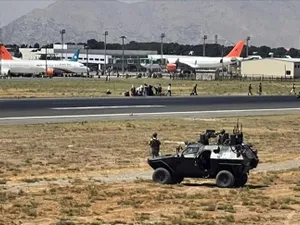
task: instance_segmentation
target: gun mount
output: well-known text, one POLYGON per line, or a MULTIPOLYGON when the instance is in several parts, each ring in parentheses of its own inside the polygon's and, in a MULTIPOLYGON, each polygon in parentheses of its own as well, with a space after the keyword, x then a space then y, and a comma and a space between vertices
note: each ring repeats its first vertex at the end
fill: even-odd
POLYGON ((233 146, 242 144, 244 141, 244 139, 242 129, 242 125, 239 124, 239 121, 237 121, 237 125, 235 126, 234 126, 232 134, 227 133, 224 129, 219 132, 216 132, 216 131, 212 129, 207 129, 204 134, 200 134, 200 138, 198 142, 204 145, 209 145, 209 141, 211 138, 215 138, 219 136, 218 144, 221 145, 229 145, 233 146))

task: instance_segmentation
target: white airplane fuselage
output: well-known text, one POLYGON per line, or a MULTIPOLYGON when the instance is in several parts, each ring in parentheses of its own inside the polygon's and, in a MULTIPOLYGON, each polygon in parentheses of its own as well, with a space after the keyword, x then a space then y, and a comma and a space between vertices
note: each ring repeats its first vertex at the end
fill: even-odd
MULTIPOLYGON (((167 60, 169 62, 167 63, 175 64, 176 62, 177 61, 181 63, 186 64, 190 66, 195 69, 206 68, 221 68, 222 66, 226 66, 236 62, 236 58, 226 57, 210 57, 192 56, 172 55, 163 55, 163 58, 167 60)), ((153 55, 148 57, 154 60, 160 59, 162 57, 160 56, 155 56, 153 55)))
POLYGON ((28 74, 26 73, 32 74, 41 73, 45 72, 46 68, 50 69, 54 69, 56 71, 61 71, 67 73, 84 73, 88 71, 89 69, 81 63, 77 62, 69 61, 47 60, 0 60, 1 68, 1 72, 5 74, 9 73, 7 72, 14 73, 19 73, 28 74))

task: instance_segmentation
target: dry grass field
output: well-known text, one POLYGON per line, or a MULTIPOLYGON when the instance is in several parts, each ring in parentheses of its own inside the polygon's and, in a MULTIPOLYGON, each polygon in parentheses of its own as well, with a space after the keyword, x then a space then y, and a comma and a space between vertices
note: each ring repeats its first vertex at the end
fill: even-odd
MULTIPOLYGON (((162 153, 174 153, 178 141, 196 140, 206 128, 224 129, 231 131, 236 122, 236 118, 200 119, 170 119, 118 121, 32 125, 1 125, 0 133, 0 224, 55 224, 59 225, 76 224, 147 224, 158 222, 153 224, 211 224, 282 224, 290 219, 292 225, 299 221, 300 185, 300 170, 250 174, 248 186, 242 189, 219 189, 214 186, 214 181, 208 181, 187 179, 182 185, 164 186, 152 183, 150 179, 133 182, 108 183, 100 180, 86 179, 91 173, 100 175, 123 174, 127 172, 149 170, 146 161, 149 150, 147 143, 153 132, 158 132, 162 145, 162 153), (63 180, 72 182, 62 186, 53 184, 40 186, 39 181, 63 180), (10 188, 19 184, 20 188, 10 188)), ((300 115, 281 115, 280 116, 240 117, 246 140, 250 142, 257 148, 261 163, 285 161, 291 159, 300 159, 299 151, 300 143, 299 135, 300 115)))
MULTIPOLYGON (((242 81, 197 81, 181 80, 159 79, 151 79, 147 78, 139 79, 134 78, 124 79, 113 79, 109 82, 105 82, 105 80, 93 79, 34 79, 28 78, 30 79, 24 79, 0 80, 0 98, 16 98, 49 97, 99 97, 106 96, 106 91, 108 88, 112 92, 112 96, 121 96, 125 91, 129 91, 132 84, 137 87, 144 83, 156 86, 160 83, 162 85, 163 91, 166 91, 167 86, 170 82, 172 85, 173 95, 190 95, 193 86, 197 83, 198 85, 198 95, 222 95, 247 94, 249 84, 251 83, 253 88, 253 93, 257 94, 259 82, 255 81, 252 82, 242 81)), ((292 86, 292 82, 263 81, 263 94, 288 94, 292 86)), ((297 82, 296 87, 296 92, 300 85, 297 82)))
MULTIPOLYGON (((32 177, 44 178, 67 174, 82 173, 93 171, 111 172, 115 170, 127 168, 144 168, 149 152, 148 142, 153 132, 157 132, 162 143, 162 153, 175 153, 175 149, 179 144, 175 142, 189 140, 194 141, 199 138, 199 134, 207 128, 224 129, 231 132, 236 122, 236 118, 201 119, 197 118, 191 118, 183 119, 177 118, 175 119, 141 120, 131 121, 109 121, 74 123, 23 125, 1 125, 0 130, 0 153, 2 177, 17 180, 32 177)), ((299 135, 300 115, 295 115, 277 116, 244 117, 239 119, 243 126, 246 140, 254 145, 258 150, 261 163, 276 162, 300 157, 299 152, 300 142, 299 135)))
POLYGON ((57 185, 52 185, 46 188, 32 188, 28 190, 16 192, 0 191, 0 224, 10 224, 69 225, 78 224, 85 225, 108 224, 190 224, 205 224, 209 225, 226 224, 239 224, 252 225, 256 224, 271 225, 280 225, 285 224, 294 225, 299 224, 300 218, 300 169, 283 172, 272 172, 264 174, 252 174, 248 186, 238 189, 220 189, 215 187, 213 183, 191 179, 179 185, 159 185, 146 180, 141 180, 129 183, 119 183, 109 184, 85 181, 77 179, 66 187, 61 187, 57 185))

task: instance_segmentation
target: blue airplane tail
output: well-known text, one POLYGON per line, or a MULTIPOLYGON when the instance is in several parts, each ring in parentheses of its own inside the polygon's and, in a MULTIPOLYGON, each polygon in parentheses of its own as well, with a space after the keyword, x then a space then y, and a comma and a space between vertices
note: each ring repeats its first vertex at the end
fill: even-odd
POLYGON ((71 60, 69 61, 78 61, 79 54, 80 50, 78 49, 77 49, 74 54, 71 60))

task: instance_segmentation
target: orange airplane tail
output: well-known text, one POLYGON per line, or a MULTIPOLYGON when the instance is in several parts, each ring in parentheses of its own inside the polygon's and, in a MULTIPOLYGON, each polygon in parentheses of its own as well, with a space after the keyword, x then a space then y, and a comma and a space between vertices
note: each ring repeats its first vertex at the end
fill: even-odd
POLYGON ((243 41, 239 41, 234 47, 231 51, 226 57, 240 57, 241 54, 245 43, 244 39, 243 41))
POLYGON ((2 45, 0 45, 0 59, 7 60, 13 60, 13 58, 10 52, 2 45))

